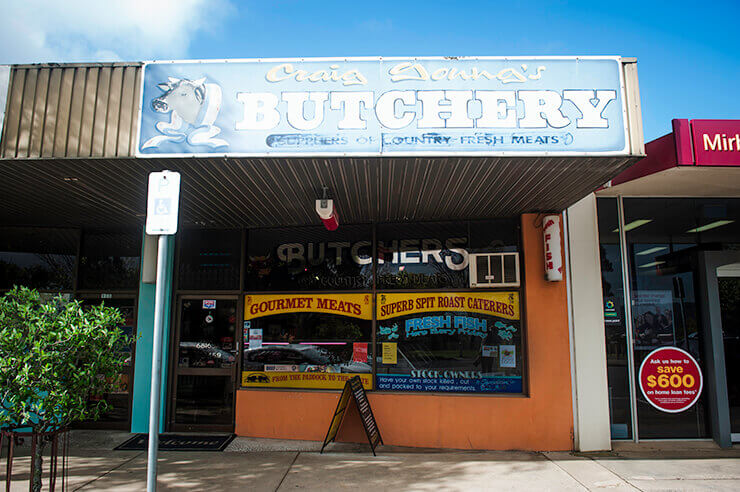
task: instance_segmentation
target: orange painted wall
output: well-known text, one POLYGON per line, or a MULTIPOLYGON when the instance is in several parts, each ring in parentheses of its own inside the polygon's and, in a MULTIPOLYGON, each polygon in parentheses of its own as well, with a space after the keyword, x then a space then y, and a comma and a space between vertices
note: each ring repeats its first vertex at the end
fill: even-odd
MULTIPOLYGON (((369 393, 369 398, 384 441, 387 445, 472 449, 569 450, 573 448, 573 428, 566 288, 565 281, 549 283, 544 280, 542 229, 537 226, 537 214, 524 214, 522 218, 523 260, 525 279, 525 290, 523 307, 529 392, 525 396, 466 396, 430 394, 369 393)), ((339 392, 274 390, 249 390, 237 391, 236 414, 236 434, 243 436, 288 439, 323 440, 339 397, 339 392)), ((347 413, 338 440, 361 442, 365 440, 359 417, 354 409, 347 413)))

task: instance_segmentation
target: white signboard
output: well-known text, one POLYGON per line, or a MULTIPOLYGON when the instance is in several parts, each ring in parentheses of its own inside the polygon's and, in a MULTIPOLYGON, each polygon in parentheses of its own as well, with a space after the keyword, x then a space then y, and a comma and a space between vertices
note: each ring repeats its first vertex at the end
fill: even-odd
POLYGON ((612 57, 454 57, 275 59, 204 61, 162 61, 147 63, 143 67, 141 108, 137 152, 138 157, 204 155, 254 156, 501 155, 623 155, 629 153, 621 58, 612 57))
POLYGON ((516 345, 499 345, 499 366, 502 368, 516 368, 516 345))
POLYGON ((178 212, 179 206, 180 174, 176 172, 163 171, 151 173, 149 177, 146 225, 146 234, 151 235, 174 235, 177 231, 178 212))
POLYGON ((254 349, 261 348, 263 339, 263 329, 249 329, 249 348, 254 349))

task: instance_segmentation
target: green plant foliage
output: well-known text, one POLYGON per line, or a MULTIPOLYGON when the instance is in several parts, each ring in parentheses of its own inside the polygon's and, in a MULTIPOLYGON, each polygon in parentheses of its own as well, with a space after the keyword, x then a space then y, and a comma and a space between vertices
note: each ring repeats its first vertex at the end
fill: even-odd
POLYGON ((103 306, 84 306, 78 301, 68 301, 59 296, 45 302, 37 291, 22 287, 15 287, 0 298, 0 427, 10 428, 31 427, 34 432, 46 432, 66 427, 73 422, 97 419, 108 405, 102 400, 90 404, 90 396, 105 394, 114 388, 127 356, 123 349, 132 342, 119 327, 124 320, 118 309, 103 306))

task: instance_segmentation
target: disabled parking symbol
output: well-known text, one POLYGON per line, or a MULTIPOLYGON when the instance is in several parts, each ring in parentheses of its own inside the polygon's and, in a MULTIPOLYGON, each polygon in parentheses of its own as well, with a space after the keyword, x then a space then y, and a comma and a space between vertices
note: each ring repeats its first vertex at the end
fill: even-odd
POLYGON ((169 215, 171 208, 171 198, 157 198, 155 201, 155 215, 169 215))

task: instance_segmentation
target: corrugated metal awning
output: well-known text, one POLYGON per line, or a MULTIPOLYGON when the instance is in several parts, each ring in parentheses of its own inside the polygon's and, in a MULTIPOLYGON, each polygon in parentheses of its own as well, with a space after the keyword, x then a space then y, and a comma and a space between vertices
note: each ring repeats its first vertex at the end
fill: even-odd
POLYGON ((202 159, 44 159, 0 160, 0 224, 96 227, 111 227, 141 224, 144 220, 147 176, 149 172, 167 169, 182 172, 181 225, 186 226, 226 227, 261 227, 318 224, 314 200, 320 198, 321 186, 327 186, 336 203, 341 223, 471 219, 518 215, 523 212, 560 211, 594 190, 636 161, 638 157, 617 157, 383 158, 309 159, 305 158, 273 159, 216 158, 202 159))

